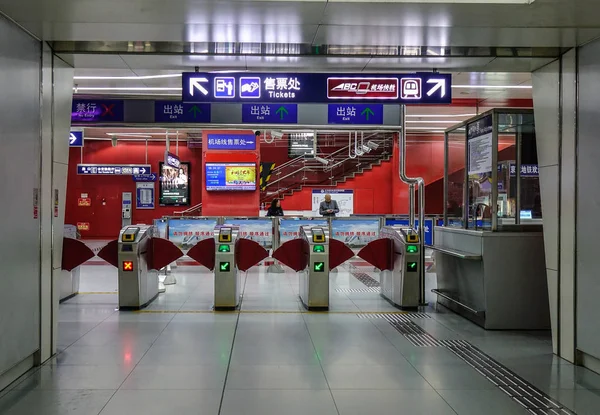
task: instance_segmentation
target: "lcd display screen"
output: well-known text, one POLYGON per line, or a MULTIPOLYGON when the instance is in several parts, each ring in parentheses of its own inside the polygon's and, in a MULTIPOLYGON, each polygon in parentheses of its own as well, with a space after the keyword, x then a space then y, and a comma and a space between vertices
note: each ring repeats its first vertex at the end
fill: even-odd
POLYGON ((190 165, 186 162, 181 162, 179 169, 172 168, 162 162, 159 163, 160 181, 160 187, 159 202, 161 206, 190 206, 190 165))
POLYGON ((206 187, 206 191, 256 191, 256 163, 206 163, 205 167, 206 187))

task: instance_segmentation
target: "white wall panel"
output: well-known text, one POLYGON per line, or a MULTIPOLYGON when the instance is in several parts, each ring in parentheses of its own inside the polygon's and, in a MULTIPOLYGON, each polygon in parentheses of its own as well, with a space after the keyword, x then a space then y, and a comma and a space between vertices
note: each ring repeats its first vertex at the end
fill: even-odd
POLYGON ((579 86, 577 154, 577 225, 576 229, 577 241, 576 265, 577 273, 576 279, 577 289, 577 349, 600 359, 600 320, 597 315, 598 303, 600 296, 600 282, 598 264, 598 235, 600 235, 600 223, 597 218, 600 211, 600 187, 597 182, 600 175, 600 141, 598 137, 600 130, 600 42, 593 42, 579 49, 579 86))
POLYGON ((0 144, 2 159, 0 166, 0 194, 4 195, 0 208, 0 255, 2 288, 0 292, 0 375, 4 373, 34 353, 39 349, 40 328, 40 218, 34 218, 34 191, 40 187, 40 95, 41 45, 16 26, 0 17, 0 126, 0 144))

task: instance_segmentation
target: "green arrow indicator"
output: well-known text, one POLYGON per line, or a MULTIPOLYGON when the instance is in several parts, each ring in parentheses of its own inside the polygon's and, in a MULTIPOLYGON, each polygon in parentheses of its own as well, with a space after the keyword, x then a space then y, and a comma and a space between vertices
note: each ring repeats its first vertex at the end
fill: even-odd
POLYGON ((194 118, 197 118, 198 114, 202 114, 202 110, 197 106, 195 105, 193 106, 192 106, 188 112, 194 113, 193 114, 194 118))
POLYGON ((368 107, 361 112, 361 115, 365 116, 367 121, 369 121, 370 116, 373 116, 374 114, 374 112, 368 107))
POLYGON ((407 262, 407 271, 410 272, 416 272, 417 270, 417 262, 407 262))
POLYGON ((220 271, 223 272, 229 272, 230 270, 230 262, 220 262, 220 271))
POLYGON ((317 272, 324 272, 324 267, 325 263, 323 262, 315 262, 314 265, 314 271, 317 272))
POLYGON ((288 115, 289 113, 287 109, 283 106, 281 106, 276 110, 276 114, 279 115, 281 120, 283 120, 285 115, 288 115))

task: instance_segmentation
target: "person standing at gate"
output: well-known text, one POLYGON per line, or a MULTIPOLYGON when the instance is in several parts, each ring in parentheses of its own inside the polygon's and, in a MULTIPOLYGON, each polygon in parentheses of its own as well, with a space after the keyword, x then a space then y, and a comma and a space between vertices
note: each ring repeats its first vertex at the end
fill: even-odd
POLYGON ((276 199, 274 199, 271 204, 271 205, 268 210, 266 215, 267 217, 276 216, 284 216, 284 213, 282 209, 280 200, 276 199))
POLYGON ((335 217, 338 212, 339 214, 339 209, 338 205, 336 201, 332 199, 330 194, 326 194, 324 201, 320 203, 319 214, 325 217, 335 217))

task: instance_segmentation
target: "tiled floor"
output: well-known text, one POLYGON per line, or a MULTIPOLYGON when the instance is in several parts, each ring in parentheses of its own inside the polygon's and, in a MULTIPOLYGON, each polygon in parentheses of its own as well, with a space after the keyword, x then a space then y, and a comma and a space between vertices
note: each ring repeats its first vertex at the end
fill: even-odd
MULTIPOLYGON (((59 345, 61 352, 42 367, 25 377, 0 398, 0 415, 120 415, 124 414, 229 415, 377 415, 381 414, 434 415, 499 415, 528 414, 526 410, 446 347, 415 347, 384 318, 358 318, 357 313, 397 311, 375 293, 361 292, 336 292, 335 289, 360 289, 366 287, 344 269, 331 275, 331 313, 303 313, 297 297, 298 282, 295 273, 267 274, 261 269, 250 272, 244 282, 242 313, 212 313, 212 276, 196 267, 176 269, 177 285, 172 285, 144 313, 117 312, 117 294, 84 294, 71 299, 60 307, 59 345)), ((437 340, 466 340, 544 392, 580 415, 600 415, 600 376, 552 356, 549 333, 486 332, 454 314, 427 308, 428 317, 412 320, 437 340)), ((82 292, 112 292, 116 290, 116 271, 106 266, 85 266, 82 271, 82 292)))

